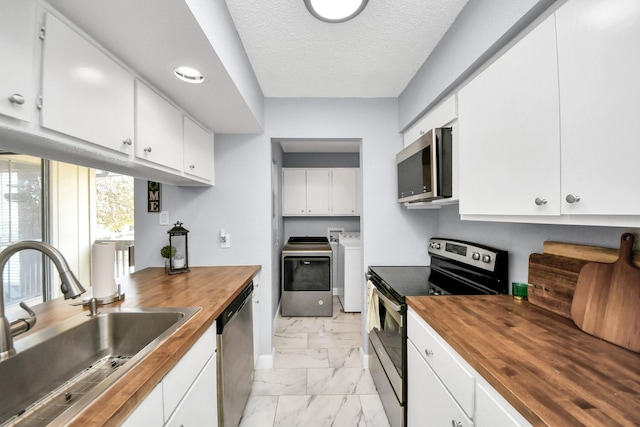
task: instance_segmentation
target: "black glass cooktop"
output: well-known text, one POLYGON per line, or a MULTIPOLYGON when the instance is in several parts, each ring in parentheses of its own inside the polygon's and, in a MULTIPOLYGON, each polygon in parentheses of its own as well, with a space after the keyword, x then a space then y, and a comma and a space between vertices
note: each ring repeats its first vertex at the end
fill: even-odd
POLYGON ((419 296, 430 295, 429 288, 429 284, 430 268, 426 266, 373 266, 368 269, 373 276, 382 280, 383 284, 392 295, 403 302, 406 296, 419 296))

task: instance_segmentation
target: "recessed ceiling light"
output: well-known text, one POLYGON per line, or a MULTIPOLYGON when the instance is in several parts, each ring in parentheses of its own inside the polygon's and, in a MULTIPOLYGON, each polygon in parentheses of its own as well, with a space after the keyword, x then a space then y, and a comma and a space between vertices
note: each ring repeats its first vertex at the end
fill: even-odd
POLYGON ((193 83, 202 83, 205 77, 197 70, 193 68, 185 66, 182 66, 175 69, 174 72, 175 76, 182 80, 186 82, 193 83))
POLYGON ((353 18, 359 14, 364 9, 368 2, 368 0, 303 0, 310 13, 318 19, 326 22, 335 23, 344 22, 353 18))

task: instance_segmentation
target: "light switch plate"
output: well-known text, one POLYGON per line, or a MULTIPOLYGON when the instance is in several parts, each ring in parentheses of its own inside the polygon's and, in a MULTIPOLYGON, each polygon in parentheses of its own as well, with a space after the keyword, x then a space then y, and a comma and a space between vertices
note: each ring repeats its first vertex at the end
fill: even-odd
POLYGON ((167 211, 161 211, 159 214, 159 225, 165 225, 165 226, 169 225, 169 212, 167 211))

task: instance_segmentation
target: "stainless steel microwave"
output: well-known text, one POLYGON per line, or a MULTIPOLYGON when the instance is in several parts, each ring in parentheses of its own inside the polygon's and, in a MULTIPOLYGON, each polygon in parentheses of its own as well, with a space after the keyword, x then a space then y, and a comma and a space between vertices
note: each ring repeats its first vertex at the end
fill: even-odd
POLYGON ((435 128, 424 134, 417 140, 398 153, 396 157, 398 186, 398 202, 419 202, 450 197, 452 196, 452 133, 451 128, 435 128))

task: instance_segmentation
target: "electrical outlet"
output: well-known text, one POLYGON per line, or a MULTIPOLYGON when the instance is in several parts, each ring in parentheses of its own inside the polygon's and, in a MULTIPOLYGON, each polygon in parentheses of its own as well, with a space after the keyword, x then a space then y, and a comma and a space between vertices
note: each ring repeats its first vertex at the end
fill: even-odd
POLYGON ((227 233, 223 234, 221 232, 221 248, 230 248, 230 234, 227 233))

